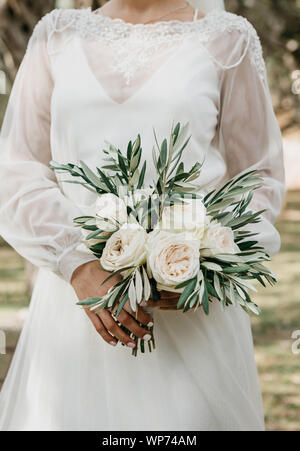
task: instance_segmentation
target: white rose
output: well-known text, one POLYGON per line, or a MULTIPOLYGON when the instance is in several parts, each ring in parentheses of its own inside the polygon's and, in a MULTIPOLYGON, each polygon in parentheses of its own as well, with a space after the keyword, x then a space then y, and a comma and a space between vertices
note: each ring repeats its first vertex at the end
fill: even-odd
POLYGON ((137 266, 143 264, 146 260, 146 249, 147 233, 139 224, 125 224, 108 239, 101 258, 100 261, 103 268, 108 271, 115 271, 130 266, 137 266))
POLYGON ((216 221, 211 221, 208 225, 203 237, 201 241, 201 256, 209 257, 213 257, 218 254, 234 254, 240 251, 234 240, 234 234, 231 228, 227 227, 223 227, 220 223, 216 221))
POLYGON ((200 199, 184 199, 184 203, 166 207, 163 212, 161 222, 159 226, 161 230, 173 233, 177 233, 188 232, 195 238, 200 240, 204 234, 206 218, 206 209, 203 203, 200 199))
POLYGON ((127 223, 128 219, 126 206, 123 200, 111 193, 100 195, 95 204, 95 215, 97 219, 96 223, 100 230, 111 231, 115 230, 117 226, 122 224, 127 223), (106 219, 110 220, 110 222, 104 220, 106 219))
POLYGON ((175 290, 175 286, 194 277, 199 269, 200 247, 200 241, 190 238, 190 236, 184 233, 180 234, 173 234, 166 232, 150 232, 147 246, 148 250, 148 255, 147 262, 148 270, 151 275, 157 282, 158 289, 170 291, 184 291, 182 290, 175 290))

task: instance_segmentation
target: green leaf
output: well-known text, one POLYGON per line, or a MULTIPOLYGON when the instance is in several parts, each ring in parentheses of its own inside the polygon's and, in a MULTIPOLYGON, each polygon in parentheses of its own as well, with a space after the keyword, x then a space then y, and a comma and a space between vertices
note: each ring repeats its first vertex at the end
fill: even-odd
POLYGON ((131 161, 130 164, 130 171, 134 172, 139 166, 142 154, 142 150, 140 148, 139 150, 135 152, 134 156, 131 161))
POLYGON ((207 269, 209 270, 221 272, 223 268, 219 265, 215 263, 206 261, 205 261, 201 263, 201 266, 203 266, 207 269))
POLYGON ((112 184, 109 179, 106 175, 101 169, 97 168, 97 170, 102 179, 103 183, 105 184, 109 191, 107 192, 110 192, 116 195, 117 195, 116 189, 115 188, 112 184))
POLYGON ((212 296, 213 297, 217 298, 217 293, 212 283, 208 280, 206 280, 206 286, 208 291, 208 295, 212 296))
POLYGON ((157 171, 158 166, 157 163, 156 151, 155 146, 153 146, 152 153, 152 157, 154 166, 157 171))
POLYGON ((181 127, 180 125, 179 130, 177 137, 177 138, 174 144, 174 152, 183 147, 185 144, 190 138, 187 138, 190 126, 189 123, 186 123, 185 125, 181 127))
POLYGON ((87 220, 96 219, 92 216, 79 216, 81 217, 77 217, 72 220, 76 223, 82 224, 86 224, 85 223, 87 220))
POLYGON ((139 171, 137 168, 133 175, 130 179, 129 183, 130 187, 136 187, 137 183, 138 185, 139 179, 139 171))
POLYGON ((129 141, 127 148, 127 160, 129 161, 131 160, 132 152, 132 141, 129 141))
POLYGON ((257 292, 257 289, 251 284, 244 279, 241 278, 236 276, 231 275, 230 277, 236 282, 241 285, 244 286, 249 289, 255 292, 257 292))
POLYGON ((88 240, 98 237, 97 238, 103 237, 99 236, 103 233, 103 231, 97 228, 97 230, 92 232, 93 233, 88 234, 85 239, 88 240))
POLYGON ((239 273, 244 273, 249 271, 250 267, 251 266, 244 264, 246 265, 238 265, 232 266, 225 268, 222 269, 222 271, 224 274, 239 273))
POLYGON ((204 288, 203 292, 202 301, 202 306, 205 313, 207 316, 209 313, 209 301, 208 292, 205 281, 203 281, 204 288))
POLYGON ((167 140, 165 139, 162 144, 158 161, 158 167, 160 170, 164 170, 166 165, 167 160, 167 156, 168 148, 167 140))
POLYGON ((114 306, 114 305, 118 299, 119 295, 121 294, 122 288, 120 285, 119 287, 115 287, 112 292, 109 293, 109 298, 107 306, 109 308, 113 308, 114 306))
POLYGON ((183 310, 183 313, 187 312, 189 310, 194 307, 194 306, 197 301, 199 294, 199 292, 197 291, 193 293, 192 293, 185 303, 183 310))
POLYGON ((173 132, 174 138, 173 144, 174 143, 175 143, 178 137, 180 130, 181 126, 180 123, 177 123, 175 127, 173 132))
POLYGON ((184 312, 188 310, 193 308, 197 301, 199 296, 199 291, 198 291, 191 295, 191 296, 188 300, 186 304, 187 310, 184 309, 184 312))
POLYGON ((136 296, 137 303, 140 304, 142 300, 143 294, 143 283, 141 275, 139 269, 137 269, 135 275, 136 296))
POLYGON ((80 163, 86 175, 93 184, 93 185, 98 187, 99 188, 103 189, 103 185, 97 176, 83 161, 80 161, 80 163))
POLYGON ((84 230, 91 231, 95 231, 99 228, 95 225, 86 225, 82 226, 83 231, 84 230))
POLYGON ((147 273, 143 265, 142 270, 143 274, 144 288, 144 300, 147 301, 148 301, 151 295, 151 287, 147 273))
POLYGON ((247 300, 247 298, 246 298, 244 290, 238 285, 235 286, 237 291, 239 295, 243 300, 247 300))
POLYGON ((197 280, 196 278, 192 278, 189 283, 184 290, 180 297, 178 302, 177 307, 179 309, 183 306, 188 298, 193 292, 195 289, 197 280))
POLYGON ((175 289, 180 289, 185 287, 190 284, 190 279, 186 281, 185 281, 180 284, 175 286, 175 289))
POLYGON ((249 303, 247 303, 246 306, 249 310, 251 310, 254 314, 259 315, 261 314, 261 311, 257 305, 251 302, 249 303))
POLYGON ((137 189, 141 189, 142 188, 144 184, 144 180, 146 171, 147 164, 146 161, 145 161, 142 168, 139 178, 138 185, 137 184, 137 189))
POLYGON ((139 133, 137 137, 137 138, 134 143, 133 152, 134 156, 140 149, 141 145, 141 137, 139 133))
POLYGON ((234 285, 232 281, 232 280, 229 281, 230 285, 229 284, 230 288, 230 299, 232 304, 236 306, 236 302, 234 289, 234 285))
POLYGON ((244 261, 242 257, 238 255, 234 254, 219 254, 215 256, 215 259, 225 262, 234 263, 243 263, 244 261))
POLYGON ((128 293, 126 293, 123 297, 119 305, 116 313, 116 317, 118 317, 119 316, 127 301, 129 297, 128 298, 128 293))
POLYGON ((130 302, 130 306, 132 311, 135 312, 137 311, 137 300, 136 291, 133 279, 132 279, 130 283, 128 293, 130 302))
POLYGON ((216 291, 218 298, 221 301, 223 299, 223 295, 220 284, 220 280, 217 274, 215 272, 214 275, 214 287, 216 291))
POLYGON ((110 274, 101 284, 102 285, 103 285, 112 278, 116 275, 129 270, 135 268, 134 266, 127 266, 129 267, 125 267, 115 271, 110 274))
POLYGON ((89 298, 87 299, 86 299, 82 301, 77 302, 76 306, 77 305, 84 306, 90 306, 96 304, 101 301, 102 298, 89 298))

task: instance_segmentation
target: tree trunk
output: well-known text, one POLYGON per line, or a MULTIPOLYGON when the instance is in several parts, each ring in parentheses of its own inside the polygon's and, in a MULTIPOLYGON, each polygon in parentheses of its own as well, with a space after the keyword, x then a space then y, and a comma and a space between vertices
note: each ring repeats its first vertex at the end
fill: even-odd
POLYGON ((3 46, 2 50, 4 58, 5 69, 9 79, 13 81, 17 70, 23 58, 29 38, 32 32, 34 27, 43 15, 52 10, 55 6, 55 0, 37 0, 33 1, 29 0, 0 0, 0 36, 3 46))
MULTIPOLYGON (((37 22, 47 13, 54 9, 56 5, 56 0, 0 0, 0 57, 3 57, 3 66, 0 59, 0 69, 3 69, 11 85, 12 84, 21 62, 24 56, 29 39, 37 22)), ((81 8, 92 7, 92 9, 97 9, 105 3, 105 0, 74 0, 74 8, 81 8)), ((26 268, 28 287, 27 286, 29 295, 32 290, 36 276, 37 268, 30 263, 26 261, 26 268)))
POLYGON ((94 10, 102 6, 106 3, 106 0, 75 0, 74 5, 75 3, 75 8, 85 8, 90 7, 94 10))

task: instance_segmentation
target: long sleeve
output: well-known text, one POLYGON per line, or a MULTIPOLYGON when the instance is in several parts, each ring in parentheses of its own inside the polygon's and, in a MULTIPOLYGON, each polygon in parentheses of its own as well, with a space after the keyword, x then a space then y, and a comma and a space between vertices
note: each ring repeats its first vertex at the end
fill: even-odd
POLYGON ((17 252, 37 266, 47 268, 70 281, 73 271, 82 264, 94 259, 94 257, 78 253, 75 249, 81 238, 81 232, 73 226, 73 218, 81 214, 78 208, 64 196, 59 187, 54 173, 49 166, 51 155, 50 133, 51 125, 51 114, 50 110, 53 82, 47 47, 48 25, 51 18, 51 12, 36 26, 14 84, 2 128, 0 142, 0 233, 7 242, 15 248, 17 252))
POLYGON ((279 234, 273 225, 280 213, 285 192, 285 183, 281 133, 274 112, 267 82, 266 70, 258 37, 252 26, 248 23, 246 34, 231 34, 231 53, 226 62, 227 68, 223 74, 221 89, 221 106, 219 136, 219 144, 227 162, 228 176, 232 177, 246 170, 256 169, 263 178, 263 186, 255 192, 250 208, 254 210, 266 209, 261 222, 247 227, 245 229, 258 233, 257 239, 271 255, 279 251, 280 247, 280 238, 279 234))

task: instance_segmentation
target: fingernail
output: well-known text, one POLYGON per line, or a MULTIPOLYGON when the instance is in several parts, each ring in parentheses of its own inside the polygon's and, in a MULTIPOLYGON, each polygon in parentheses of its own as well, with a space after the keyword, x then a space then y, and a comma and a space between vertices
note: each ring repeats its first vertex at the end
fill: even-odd
POLYGON ((113 341, 112 342, 111 340, 110 345, 115 346, 117 345, 117 343, 113 341))
POLYGON ((154 324, 151 320, 147 325, 147 327, 152 327, 154 324))
POLYGON ((135 343, 131 343, 131 342, 127 344, 127 347, 131 348, 135 348, 136 346, 136 344, 135 343))
POLYGON ((149 341, 151 339, 151 335, 149 334, 147 334, 143 336, 143 340, 145 341, 149 341))

